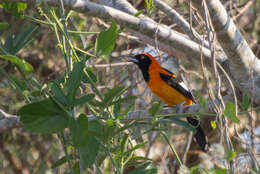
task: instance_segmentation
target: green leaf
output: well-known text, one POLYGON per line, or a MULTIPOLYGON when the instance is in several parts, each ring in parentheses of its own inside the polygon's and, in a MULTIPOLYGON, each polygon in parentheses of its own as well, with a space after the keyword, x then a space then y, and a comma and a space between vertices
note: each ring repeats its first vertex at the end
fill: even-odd
POLYGON ((70 105, 73 105, 76 93, 79 87, 83 73, 83 69, 85 66, 85 61, 81 61, 83 62, 75 62, 73 65, 73 69, 69 76, 67 83, 68 91, 68 95, 67 95, 69 102, 70 105))
POLYGON ((151 16, 154 8, 154 5, 153 0, 146 0, 145 3, 146 1, 147 11, 147 16, 151 16))
POLYGON ((103 103, 107 104, 112 102, 116 97, 117 99, 118 94, 122 91, 123 91, 124 87, 122 86, 117 86, 111 89, 107 89, 107 90, 104 95, 104 99, 103 103))
POLYGON ((151 10, 153 9, 154 5, 153 4, 153 0, 147 0, 145 1, 148 9, 151 10))
POLYGON ((115 103, 112 103, 114 99, 115 99, 122 95, 128 88, 126 88, 122 86, 118 86, 116 87, 115 87, 111 89, 110 89, 104 94, 104 98, 103 103, 108 106, 112 105, 113 104, 115 103))
POLYGON ((226 169, 218 168, 214 168, 210 170, 213 171, 217 174, 226 174, 230 172, 230 170, 226 169))
POLYGON ((195 165, 190 168, 190 172, 193 174, 200 174, 201 173, 200 168, 198 165, 195 165))
POLYGON ((147 144, 147 140, 146 142, 143 142, 136 145, 132 148, 124 153, 124 156, 129 154, 136 150, 137 149, 138 149, 146 145, 147 144))
POLYGON ((136 17, 137 17, 143 13, 144 13, 144 10, 139 10, 138 12, 133 15, 136 17))
POLYGON ((80 174, 81 173, 80 170, 80 166, 79 162, 76 162, 73 167, 74 174, 80 174))
POLYGON ((88 133, 89 131, 88 141, 87 145, 82 147, 79 147, 79 152, 81 161, 84 169, 86 169, 92 166, 95 161, 96 157, 97 157, 100 144, 96 136, 96 135, 100 135, 101 131, 101 127, 100 123, 96 120, 94 120, 89 122, 88 133))
POLYGON ((31 74, 33 70, 33 68, 29 63, 24 60, 22 60, 15 56, 11 55, 0 55, 0 58, 11 62, 17 66, 20 70, 26 74, 31 74))
POLYGON ((120 116, 119 119, 124 119, 130 111, 131 110, 133 109, 135 105, 133 104, 132 104, 128 106, 125 110, 120 116))
POLYGON ((211 174, 209 169, 205 168, 201 168, 202 171, 206 174, 211 174))
POLYGON ((7 12, 11 13, 12 15, 17 17, 18 18, 23 18, 23 13, 27 7, 27 3, 17 2, 5 2, 4 5, 4 10, 7 12))
POLYGON ((88 129, 90 137, 88 138, 93 137, 99 137, 104 133, 101 133, 101 127, 102 129, 100 122, 97 120, 93 120, 89 122, 89 126, 88 129))
POLYGON ((120 98, 115 101, 112 102, 111 105, 124 103, 135 99, 138 97, 134 96, 128 96, 126 97, 120 98))
POLYGON ((17 53, 34 39, 32 36, 33 32, 38 28, 37 24, 36 26, 31 26, 25 29, 21 30, 22 31, 15 35, 7 36, 7 37, 3 46, 4 50, 8 53, 12 55, 16 55, 17 53))
POLYGON ((125 134, 123 138, 120 139, 120 150, 122 155, 124 152, 126 152, 128 143, 129 141, 129 135, 127 134, 125 134))
POLYGON ((92 100, 88 102, 92 105, 91 106, 99 107, 100 108, 104 108, 105 106, 102 102, 98 101, 95 99, 92 100))
POLYGON ((67 127, 69 118, 66 112, 61 109, 52 99, 49 98, 44 100, 26 105, 19 109, 17 115, 21 116, 21 120, 27 130, 34 132, 45 133, 56 133, 62 130, 67 127))
POLYGON ((170 118, 170 120, 176 124, 181 126, 187 129, 188 130, 192 131, 194 134, 196 131, 197 130, 188 123, 188 122, 175 118, 170 118))
POLYGON ((94 94, 87 94, 89 95, 85 95, 77 99, 75 99, 74 106, 81 105, 86 103, 92 100, 95 96, 94 94))
POLYGON ((252 169, 251 167, 250 171, 251 173, 249 174, 258 174, 258 170, 257 172, 256 169, 252 169))
POLYGON ((224 116, 231 120, 232 121, 236 123, 239 123, 239 121, 236 115, 235 109, 235 105, 233 103, 229 102, 227 102, 226 105, 225 110, 223 112, 224 116))
POLYGON ((83 71, 84 71, 82 78, 83 83, 92 83, 90 82, 96 83, 97 82, 97 78, 95 74, 92 72, 92 68, 87 68, 85 67, 83 71))
POLYGON ((115 121, 112 119, 108 119, 104 126, 104 133, 102 137, 104 141, 109 141, 111 137, 115 136, 114 135, 114 131, 116 127, 115 121))
POLYGON ((242 102, 242 109, 245 111, 247 111, 250 105, 250 103, 249 96, 245 93, 243 93, 242 102))
POLYGON ((113 135, 116 135, 122 132, 127 129, 134 127, 136 124, 137 123, 133 122, 131 123, 124 125, 126 126, 121 127, 115 131, 114 130, 113 135))
POLYGON ((196 91, 194 92, 197 98, 198 98, 199 104, 200 104, 202 109, 205 110, 206 106, 206 100, 202 98, 202 96, 196 91))
POLYGON ((68 104, 67 98, 65 94, 61 88, 60 85, 55 82, 52 82, 51 85, 51 90, 53 93, 55 97, 55 99, 56 99, 62 104, 67 106, 68 104))
POLYGON ((21 93, 26 90, 27 90, 27 85, 25 81, 22 81, 15 77, 14 75, 10 74, 8 76, 11 81, 14 85, 17 91, 19 91, 21 93))
POLYGON ((217 127, 216 121, 211 121, 211 127, 214 129, 218 128, 217 127))
POLYGON ((119 29, 118 28, 118 33, 122 33, 125 29, 125 26, 121 25, 119 29))
POLYGON ((135 156, 133 155, 126 164, 125 166, 138 166, 140 164, 144 163, 146 161, 147 162, 148 161, 152 161, 152 160, 146 157, 140 156, 135 156))
POLYGON ((112 22, 111 26, 107 30, 100 32, 96 41, 95 51, 96 55, 101 56, 107 56, 113 51, 115 43, 116 43, 117 36, 118 34, 118 30, 116 24, 114 20, 112 20, 112 22))
MULTIPOLYGON (((55 162, 54 161, 54 165, 53 163, 51 167, 53 169, 65 163, 66 161, 67 163, 67 158, 68 157, 64 156, 55 162)), ((69 158, 72 158, 72 155, 69 155, 69 158)))
POLYGON ((148 162, 146 163, 130 172, 130 174, 157 174, 157 172, 158 172, 156 168, 152 166, 150 162, 148 162))
MULTIPOLYGON (((33 97, 37 98, 42 96, 42 90, 39 90, 38 89, 30 91, 30 95, 33 97)), ((23 93, 26 93, 26 91, 23 91, 23 93)))
POLYGON ((0 31, 1 31, 7 28, 9 25, 7 22, 0 22, 0 31))
POLYGON ((88 141, 88 119, 85 114, 80 114, 80 115, 77 119, 71 118, 70 125, 70 130, 72 138, 73 145, 76 147, 83 147, 87 145, 88 141))
POLYGON ((113 108, 113 113, 112 113, 116 119, 117 118, 121 116, 120 115, 122 108, 122 104, 120 103, 118 103, 114 105, 113 108))
POLYGON ((234 150, 234 152, 231 150, 227 150, 227 157, 226 157, 229 162, 231 162, 236 156, 237 154, 234 150))
POLYGON ((154 116, 160 112, 162 110, 163 106, 162 104, 156 101, 156 102, 153 103, 152 107, 148 110, 151 115, 154 116))

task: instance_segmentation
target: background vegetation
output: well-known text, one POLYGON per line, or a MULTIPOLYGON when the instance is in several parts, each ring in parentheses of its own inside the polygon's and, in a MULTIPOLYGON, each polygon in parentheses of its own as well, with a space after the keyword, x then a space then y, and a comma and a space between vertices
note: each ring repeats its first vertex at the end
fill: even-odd
MULTIPOLYGON (((184 58, 178 54, 165 54, 161 49, 168 53, 168 49, 160 45, 160 39, 155 35, 149 36, 155 43, 148 45, 141 39, 127 30, 128 26, 124 26, 113 19, 94 17, 84 13, 70 10, 60 0, 57 7, 42 2, 34 3, 27 3, 19 2, 0 1, 0 130, 0 173, 75 173, 178 173, 259 173, 259 104, 250 98, 248 94, 242 90, 235 92, 238 102, 232 100, 225 103, 223 108, 218 111, 208 109, 209 102, 216 96, 233 96, 230 86, 226 85, 226 77, 221 75, 221 83, 215 76, 214 70, 205 62, 196 60, 192 57, 184 58), (156 56, 163 65, 183 78, 186 83, 192 89, 201 108, 194 115, 198 116, 211 144, 209 152, 205 153, 201 152, 192 138, 193 128, 182 119, 190 113, 176 113, 175 109, 165 109, 162 102, 151 94, 147 88, 137 67, 126 61, 127 55, 148 52, 156 56)), ((222 1, 224 6, 257 57, 259 57, 259 39, 260 5, 259 1, 251 0, 247 1, 222 1)), ((137 1, 129 1, 137 11, 134 15, 142 19, 152 19, 159 24, 164 24, 181 33, 185 33, 182 25, 177 24, 166 14, 161 11, 158 1, 137 1)), ((183 16, 193 29, 207 40, 212 37, 208 34, 206 21, 190 5, 189 1, 180 1, 167 2, 169 6, 183 16)), ((211 40, 214 45, 220 46, 216 41, 211 40)), ((97 1, 102 4, 111 1, 97 1)))

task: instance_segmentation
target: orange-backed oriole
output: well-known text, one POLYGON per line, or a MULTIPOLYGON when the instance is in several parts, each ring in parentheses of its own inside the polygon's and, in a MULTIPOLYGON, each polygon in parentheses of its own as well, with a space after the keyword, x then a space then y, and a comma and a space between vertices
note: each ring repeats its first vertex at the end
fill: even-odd
MULTIPOLYGON (((150 88, 152 92, 168 105, 172 106, 184 103, 183 105, 192 105, 194 99, 190 91, 183 82, 183 81, 174 74, 168 70, 160 66, 154 57, 147 53, 142 53, 132 57, 129 57, 129 61, 133 62, 133 63, 137 64, 141 71, 142 71, 143 77, 147 84, 150 88)), ((199 121, 191 117, 187 117, 187 121, 196 128, 196 132, 194 136, 201 149, 206 152, 206 144, 207 146, 206 138, 204 132, 199 124, 199 121)))

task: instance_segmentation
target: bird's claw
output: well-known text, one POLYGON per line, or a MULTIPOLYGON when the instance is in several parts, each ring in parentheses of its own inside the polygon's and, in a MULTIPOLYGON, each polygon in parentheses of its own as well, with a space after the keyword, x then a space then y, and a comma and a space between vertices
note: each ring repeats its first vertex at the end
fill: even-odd
POLYGON ((176 113, 183 113, 183 111, 185 108, 186 107, 182 105, 186 102, 184 101, 182 102, 177 105, 176 106, 176 113))

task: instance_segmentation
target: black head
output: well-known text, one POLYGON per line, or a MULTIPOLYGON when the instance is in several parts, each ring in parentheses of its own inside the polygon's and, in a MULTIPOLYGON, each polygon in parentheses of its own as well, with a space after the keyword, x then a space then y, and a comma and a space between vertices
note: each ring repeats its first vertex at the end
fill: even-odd
POLYGON ((144 68, 146 68, 144 69, 149 68, 149 66, 152 62, 152 56, 147 53, 142 53, 134 56, 130 56, 128 60, 131 62, 132 62, 138 65, 140 69, 144 68))
POLYGON ((132 62, 138 65, 138 66, 141 70, 144 78, 146 81, 149 81, 149 75, 148 71, 150 66, 152 63, 154 58, 149 54, 147 53, 142 53, 134 56, 130 56, 128 60, 131 62, 132 62))

